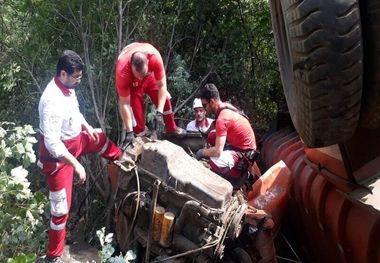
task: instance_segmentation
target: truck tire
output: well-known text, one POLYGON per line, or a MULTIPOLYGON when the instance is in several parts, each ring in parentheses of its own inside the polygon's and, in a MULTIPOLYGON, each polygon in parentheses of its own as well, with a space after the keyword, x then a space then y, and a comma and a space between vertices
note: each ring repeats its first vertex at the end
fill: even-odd
POLYGON ((360 118, 360 126, 369 129, 375 129, 380 128, 380 54, 380 8, 379 1, 369 0, 367 1, 363 1, 361 7, 362 11, 363 31, 363 38, 365 49, 364 55, 365 59, 364 70, 364 81, 362 105, 362 110, 360 118))
POLYGON ((283 86, 290 114, 295 127, 305 144, 310 147, 322 147, 342 142, 350 138, 355 131, 359 121, 362 90, 362 56, 362 37, 360 15, 358 0, 331 0, 327 1, 313 0, 270 0, 274 36, 283 86))

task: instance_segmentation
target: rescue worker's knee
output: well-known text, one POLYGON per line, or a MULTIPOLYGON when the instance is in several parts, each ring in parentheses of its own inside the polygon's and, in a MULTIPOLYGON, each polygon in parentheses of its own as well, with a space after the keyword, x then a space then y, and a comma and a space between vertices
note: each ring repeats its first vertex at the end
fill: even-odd
POLYGON ((50 210, 52 216, 56 217, 60 217, 65 215, 68 214, 68 205, 66 189, 64 187, 63 189, 56 191, 51 191, 49 192, 50 210))

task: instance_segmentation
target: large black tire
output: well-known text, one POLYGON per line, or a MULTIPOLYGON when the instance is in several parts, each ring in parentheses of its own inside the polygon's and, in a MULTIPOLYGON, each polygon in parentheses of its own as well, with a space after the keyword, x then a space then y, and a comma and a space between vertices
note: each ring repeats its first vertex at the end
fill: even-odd
POLYGON ((360 120, 360 126, 369 129, 375 129, 380 128, 380 2, 376 0, 368 0, 366 1, 362 1, 361 5, 362 11, 362 18, 364 30, 364 34, 365 58, 365 66, 363 95, 362 106, 362 110, 360 120))
POLYGON ((362 87, 362 41, 360 12, 357 0, 270 0, 273 28, 281 75, 284 90, 292 120, 300 136, 308 147, 322 147, 346 141, 352 136, 359 122, 362 87))

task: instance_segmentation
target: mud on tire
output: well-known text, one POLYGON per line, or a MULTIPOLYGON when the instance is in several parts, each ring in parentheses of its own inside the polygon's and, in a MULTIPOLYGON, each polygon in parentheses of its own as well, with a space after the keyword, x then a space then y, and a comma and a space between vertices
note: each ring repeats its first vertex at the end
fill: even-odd
POLYGON ((313 0, 270 0, 273 27, 283 86, 289 109, 293 122, 299 134, 308 147, 321 147, 342 142, 350 138, 353 134, 358 124, 360 113, 362 86, 362 37, 359 6, 357 0, 331 0, 327 1, 313 0))

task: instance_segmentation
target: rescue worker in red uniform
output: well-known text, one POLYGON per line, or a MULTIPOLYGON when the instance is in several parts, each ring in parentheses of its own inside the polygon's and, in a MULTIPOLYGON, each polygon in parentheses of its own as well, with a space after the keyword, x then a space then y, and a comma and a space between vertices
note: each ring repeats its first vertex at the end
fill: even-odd
POLYGON ((215 85, 211 83, 202 87, 200 91, 200 97, 203 106, 209 114, 215 114, 215 130, 209 133, 208 140, 212 147, 200 149, 196 153, 196 158, 201 159, 205 157, 209 157, 209 162, 212 170, 222 176, 233 184, 238 181, 241 176, 244 165, 248 166, 255 165, 255 173, 260 174, 259 170, 254 161, 257 157, 255 135, 247 117, 233 106, 220 100, 219 92, 215 85))
POLYGON ((119 98, 119 109, 126 131, 126 136, 122 148, 133 141, 135 135, 145 135, 144 104, 144 94, 148 95, 156 107, 157 111, 154 120, 154 128, 157 132, 162 133, 165 127, 167 133, 185 134, 184 130, 176 126, 171 104, 170 96, 167 90, 166 80, 166 76, 162 58, 159 52, 151 44, 134 42, 128 45, 123 49, 118 58, 116 65, 116 85, 119 98))
POLYGON ((81 82, 82 72, 84 65, 79 55, 72 50, 65 50, 57 63, 56 75, 48 84, 41 97, 39 104, 39 111, 41 139, 39 145, 39 159, 38 164, 46 176, 49 190, 50 211, 51 215, 48 237, 48 246, 46 256, 39 258, 38 262, 63 262, 61 258, 64 248, 67 221, 69 216, 72 194, 73 179, 74 173, 78 176, 80 184, 86 180, 86 172, 83 166, 78 161, 79 156, 90 153, 97 153, 111 161, 117 161, 123 152, 99 129, 94 129, 89 125, 80 112, 75 90, 81 82))

